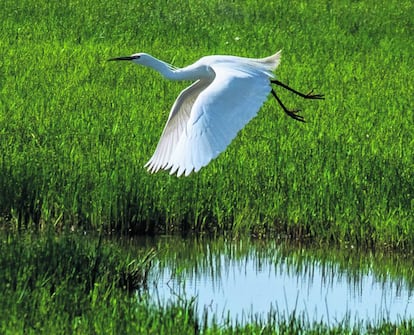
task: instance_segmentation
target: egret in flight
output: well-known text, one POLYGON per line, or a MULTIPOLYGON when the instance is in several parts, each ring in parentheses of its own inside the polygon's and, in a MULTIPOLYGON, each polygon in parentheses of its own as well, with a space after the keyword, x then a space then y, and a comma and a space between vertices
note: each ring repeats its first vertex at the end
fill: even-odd
POLYGON ((172 107, 169 116, 154 154, 145 166, 153 173, 161 169, 170 170, 170 174, 183 175, 187 176, 193 171, 198 171, 225 150, 238 133, 256 114, 271 93, 286 114, 296 120, 304 122, 303 116, 298 115, 299 110, 289 110, 282 102, 270 84, 275 84, 306 99, 324 99, 322 94, 313 94, 313 90, 306 94, 301 93, 275 79, 273 72, 280 63, 281 51, 275 54, 266 58, 256 59, 231 56, 216 55, 203 57, 193 64, 183 68, 177 68, 146 53, 139 53, 128 56, 113 58, 108 61, 131 61, 136 64, 152 68, 168 79, 193 81, 194 82, 180 93, 172 107))

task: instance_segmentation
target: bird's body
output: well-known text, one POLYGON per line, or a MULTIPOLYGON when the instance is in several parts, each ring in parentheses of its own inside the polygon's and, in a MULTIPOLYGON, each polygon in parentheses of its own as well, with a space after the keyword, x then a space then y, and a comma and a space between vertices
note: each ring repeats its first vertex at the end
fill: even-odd
MULTIPOLYGON (((231 56, 207 56, 184 68, 178 69, 147 54, 141 53, 126 57, 119 57, 110 60, 130 60, 135 63, 150 67, 157 71, 167 78, 173 80, 186 80, 195 82, 180 93, 171 109, 168 119, 156 149, 153 155, 145 166, 152 172, 156 172, 161 169, 170 170, 170 174, 177 173, 177 176, 188 175, 193 171, 197 172, 224 151, 237 134, 256 114, 271 91, 286 112, 296 119, 303 120, 296 115, 297 111, 288 111, 272 89, 271 82, 284 85, 277 81, 271 81, 274 77, 273 72, 280 63, 280 52, 266 58, 256 59, 231 56)), ((302 96, 319 99, 323 96, 307 94, 302 96)), ((286 86, 284 87, 300 95, 302 94, 286 86)))

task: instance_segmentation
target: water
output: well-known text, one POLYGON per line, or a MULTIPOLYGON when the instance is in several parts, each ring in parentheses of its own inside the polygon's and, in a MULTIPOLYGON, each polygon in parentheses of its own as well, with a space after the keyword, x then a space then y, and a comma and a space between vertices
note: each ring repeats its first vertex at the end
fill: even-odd
POLYGON ((287 318, 294 313, 305 318, 308 322, 321 321, 330 325, 345 321, 350 324, 370 322, 375 323, 385 320, 393 322, 414 317, 414 276, 411 270, 412 261, 400 255, 364 254, 351 249, 343 251, 312 249, 296 246, 285 245, 279 241, 184 239, 173 237, 164 237, 149 243, 157 249, 160 256, 154 265, 151 276, 153 285, 150 293, 158 301, 164 302, 171 300, 194 298, 200 316, 207 310, 209 318, 218 321, 228 319, 234 322, 245 322, 257 317, 265 319, 269 312, 273 311, 287 318))

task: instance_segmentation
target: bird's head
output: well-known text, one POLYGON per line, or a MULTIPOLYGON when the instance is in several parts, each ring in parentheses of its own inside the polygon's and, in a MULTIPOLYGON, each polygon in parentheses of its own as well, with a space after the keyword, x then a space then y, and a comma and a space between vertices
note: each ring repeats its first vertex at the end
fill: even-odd
POLYGON ((151 61, 152 57, 149 55, 145 53, 137 53, 130 56, 124 56, 108 59, 108 61, 131 61, 135 63, 136 64, 138 64, 146 66, 151 61))

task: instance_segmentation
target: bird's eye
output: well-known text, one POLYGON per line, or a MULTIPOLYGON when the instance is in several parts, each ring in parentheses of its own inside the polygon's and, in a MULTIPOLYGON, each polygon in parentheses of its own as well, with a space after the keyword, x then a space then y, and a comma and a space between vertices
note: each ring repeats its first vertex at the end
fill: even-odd
POLYGON ((140 57, 140 55, 134 55, 133 54, 132 59, 139 59, 140 57))

